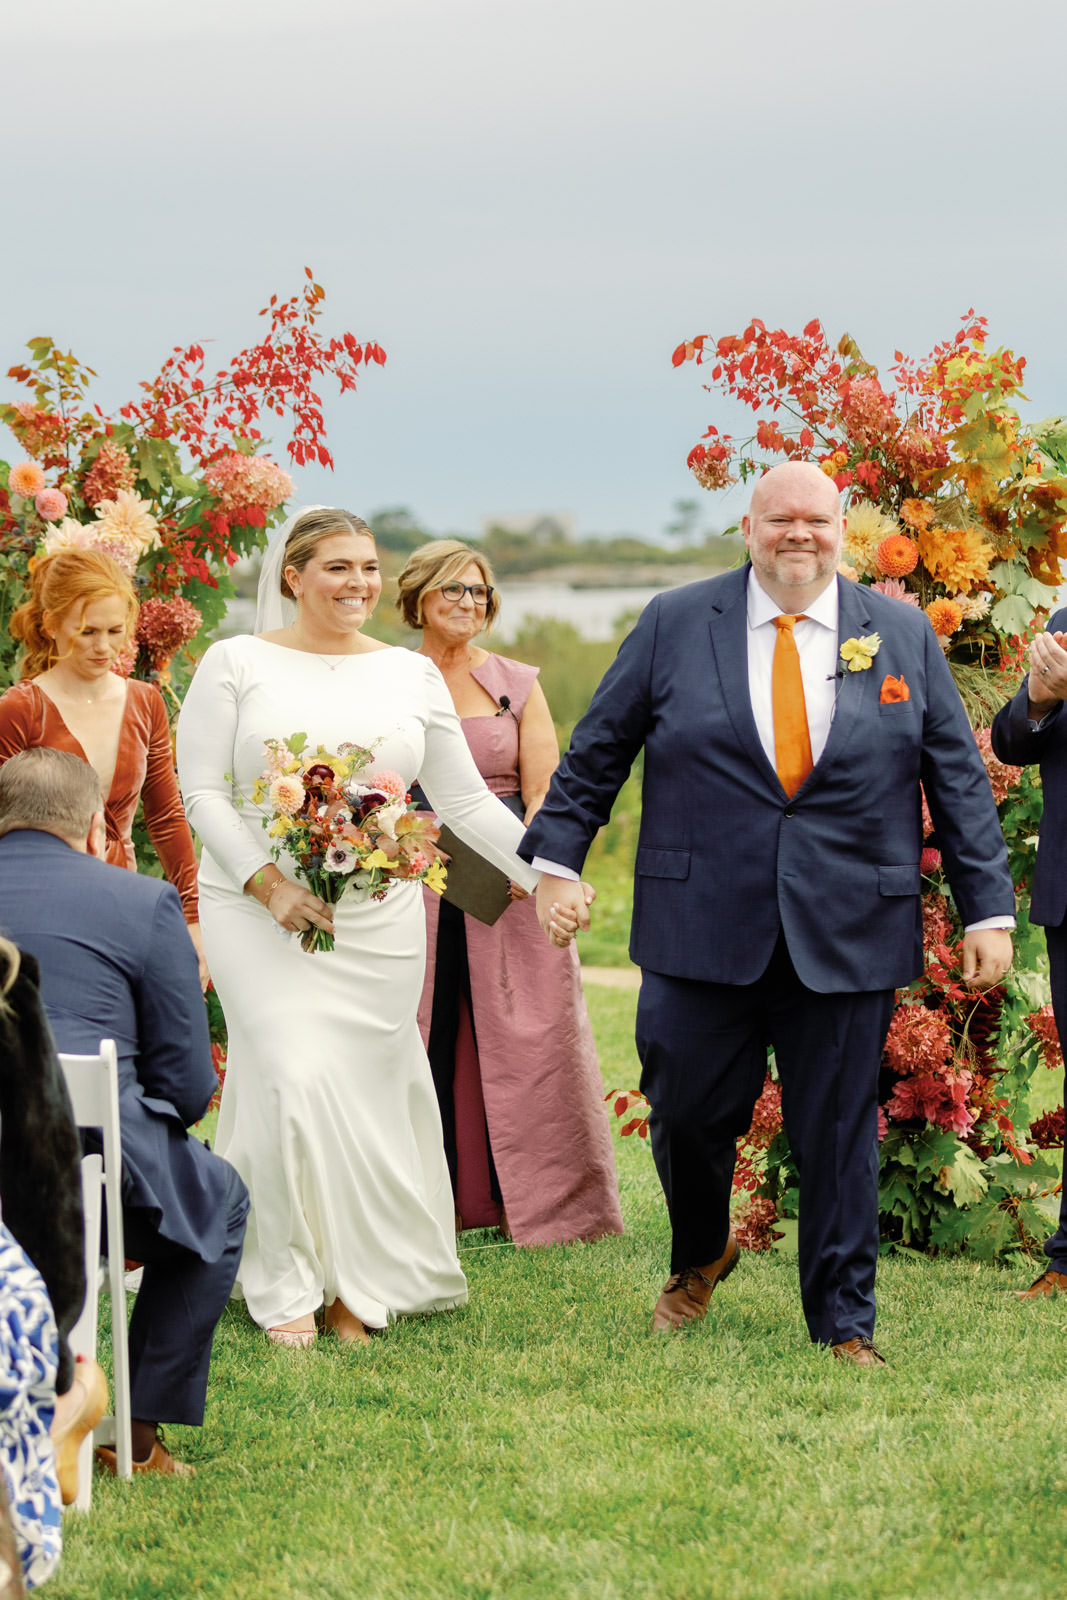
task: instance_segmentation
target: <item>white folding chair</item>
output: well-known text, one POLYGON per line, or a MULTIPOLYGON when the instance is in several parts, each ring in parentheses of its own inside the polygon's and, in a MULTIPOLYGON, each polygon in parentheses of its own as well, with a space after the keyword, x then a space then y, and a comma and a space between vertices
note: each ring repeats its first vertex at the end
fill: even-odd
POLYGON ((101 1279, 100 1252, 101 1191, 106 1201, 108 1277, 111 1301, 114 1414, 103 1419, 83 1443, 79 1457, 79 1492, 75 1507, 88 1511, 91 1497, 92 1448, 96 1445, 109 1445, 116 1449, 118 1476, 132 1478, 131 1404, 128 1350, 121 1189, 121 1157, 116 1046, 113 1040, 103 1040, 98 1056, 59 1055, 78 1128, 100 1128, 104 1154, 83 1157, 82 1178, 85 1218, 86 1272, 87 1289, 85 1306, 69 1340, 73 1352, 95 1360, 98 1334, 98 1298, 101 1279))

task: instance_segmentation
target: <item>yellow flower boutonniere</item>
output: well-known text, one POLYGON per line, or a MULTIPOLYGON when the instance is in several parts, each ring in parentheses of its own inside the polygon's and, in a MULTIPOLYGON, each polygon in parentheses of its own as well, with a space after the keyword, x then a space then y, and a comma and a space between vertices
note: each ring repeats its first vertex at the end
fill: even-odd
POLYGON ((862 638, 850 638, 843 643, 840 649, 841 661, 846 664, 850 672, 857 672, 869 669, 881 645, 880 636, 876 633, 862 638))

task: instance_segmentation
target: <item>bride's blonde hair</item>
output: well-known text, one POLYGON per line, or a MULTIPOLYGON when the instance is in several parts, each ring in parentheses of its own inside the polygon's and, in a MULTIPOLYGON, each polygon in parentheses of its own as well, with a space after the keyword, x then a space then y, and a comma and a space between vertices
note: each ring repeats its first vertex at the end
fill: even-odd
POLYGON ((281 561, 280 590, 283 597, 289 600, 296 600, 285 576, 286 569, 291 567, 301 573, 313 556, 317 545, 324 538, 337 534, 349 533, 374 539, 373 531, 362 518, 339 508, 320 508, 308 512, 298 519, 287 538, 281 561))

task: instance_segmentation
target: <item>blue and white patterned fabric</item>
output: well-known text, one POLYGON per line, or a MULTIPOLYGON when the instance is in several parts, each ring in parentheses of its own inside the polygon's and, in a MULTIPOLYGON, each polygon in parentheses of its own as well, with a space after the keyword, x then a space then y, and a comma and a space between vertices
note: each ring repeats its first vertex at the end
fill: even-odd
POLYGON ((0 1465, 25 1578, 30 1588, 52 1576, 61 1555, 61 1500, 49 1430, 54 1410, 58 1347, 54 1315, 41 1277, 6 1228, 0 1222, 0 1465))

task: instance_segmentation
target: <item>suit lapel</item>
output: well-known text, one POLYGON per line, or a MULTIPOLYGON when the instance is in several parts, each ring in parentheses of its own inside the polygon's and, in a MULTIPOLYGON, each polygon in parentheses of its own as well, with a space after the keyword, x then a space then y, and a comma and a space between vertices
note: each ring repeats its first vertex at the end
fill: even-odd
MULTIPOLYGON (((837 682, 835 710, 826 745, 812 776, 831 763, 844 749, 858 723, 876 714, 877 702, 878 663, 876 656, 874 665, 856 674, 843 667, 837 682)), ((871 617, 863 586, 838 577, 839 608, 838 647, 847 639, 867 635, 871 630, 871 617)))
POLYGON ((783 793, 776 771, 766 755, 759 737, 752 711, 748 677, 747 577, 749 570, 747 566, 724 576, 709 622, 712 648, 714 654, 724 701, 738 742, 753 764, 777 793, 783 793))

